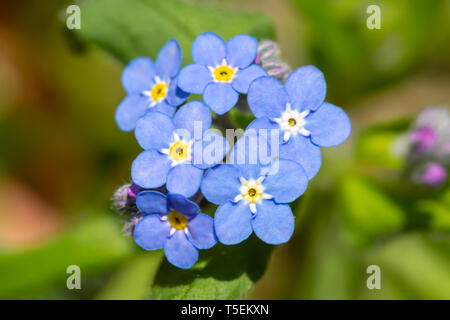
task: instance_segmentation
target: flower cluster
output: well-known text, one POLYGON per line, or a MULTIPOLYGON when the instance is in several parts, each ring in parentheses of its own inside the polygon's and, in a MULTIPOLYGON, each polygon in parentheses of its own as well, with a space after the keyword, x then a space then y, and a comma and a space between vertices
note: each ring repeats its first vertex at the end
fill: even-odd
POLYGON ((288 241, 294 230, 294 217, 289 205, 305 192, 309 181, 316 175, 321 165, 321 147, 330 147, 342 143, 350 134, 350 120, 342 109, 325 101, 326 86, 323 74, 314 66, 304 66, 292 72, 288 65, 279 59, 277 44, 271 41, 259 42, 250 35, 238 35, 225 42, 219 35, 208 32, 199 35, 192 44, 192 63, 182 68, 182 52, 176 40, 168 41, 157 55, 156 62, 144 57, 133 59, 123 71, 122 80, 127 95, 116 110, 116 122, 123 131, 134 131, 138 144, 144 149, 133 162, 131 168, 132 183, 119 188, 113 197, 115 208, 127 216, 126 231, 133 235, 135 242, 146 250, 163 249, 169 262, 180 268, 189 268, 198 260, 198 250, 211 248, 217 241, 227 245, 240 243, 253 233, 268 244, 280 244, 288 241), (246 102, 255 118, 234 144, 235 135, 225 138, 214 126, 214 120, 236 106, 239 100, 246 102), (199 203, 208 207, 208 202, 218 205, 213 218, 200 212, 199 203), (188 99, 190 94, 202 95, 202 101, 188 99))
POLYGON ((399 139, 396 144, 397 153, 404 157, 406 161, 406 170, 412 181, 418 184, 434 187, 438 187, 444 184, 447 180, 448 171, 450 166, 450 113, 447 107, 439 106, 437 107, 429 107, 423 110, 417 117, 413 123, 410 130, 399 139))

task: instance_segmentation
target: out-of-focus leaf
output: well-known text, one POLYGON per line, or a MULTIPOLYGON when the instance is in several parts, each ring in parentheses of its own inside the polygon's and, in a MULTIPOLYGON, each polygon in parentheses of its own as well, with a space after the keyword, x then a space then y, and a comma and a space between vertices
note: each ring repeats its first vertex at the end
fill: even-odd
POLYGON ((395 283, 397 288, 403 288, 404 295, 410 299, 450 299, 450 268, 449 270, 450 259, 448 253, 450 246, 450 239, 446 237, 437 241, 424 234, 407 234, 376 248, 367 256, 366 263, 378 265, 381 270, 381 290, 366 290, 372 292, 366 292, 366 298, 373 298, 383 293, 384 275, 388 274, 389 280, 395 283))
POLYGON ((430 219, 429 220, 429 226, 431 229, 438 230, 446 232, 450 232, 450 205, 445 203, 432 200, 423 200, 418 202, 417 206, 419 211, 424 213, 428 215, 430 219))
POLYGON ((209 31, 216 32, 226 40, 238 34, 251 34, 258 38, 273 38, 274 32, 272 24, 265 16, 258 14, 235 12, 216 6, 204 3, 199 4, 191 1, 175 0, 154 1, 150 0, 129 0, 125 1, 117 0, 88 0, 81 5, 82 19, 82 26, 78 33, 81 38, 97 44, 125 62, 139 56, 148 56, 154 59, 165 42, 172 38, 178 39, 183 51, 183 59, 185 63, 191 61, 190 51, 192 42, 198 34, 209 31))
POLYGON ((86 275, 104 270, 108 266, 119 262, 133 251, 133 247, 130 241, 122 235, 120 228, 111 218, 100 217, 86 220, 82 223, 70 228, 60 236, 41 247, 21 252, 10 253, 6 252, 0 253, 0 273, 2 277, 2 282, 0 288, 0 297, 9 298, 16 296, 26 297, 27 293, 42 286, 59 283, 59 288, 66 288, 66 280, 70 275, 66 273, 67 267, 71 265, 80 266, 82 279, 86 275))
POLYGON ((402 208, 376 187, 368 182, 358 177, 347 176, 342 182, 340 189, 341 200, 343 205, 343 215, 346 228, 356 242, 363 245, 375 240, 380 237, 401 229, 404 224, 405 218, 405 214, 402 208))
POLYGON ((148 293, 148 288, 152 283, 158 267, 161 261, 162 255, 162 250, 150 252, 146 251, 138 254, 129 260, 117 273, 100 293, 97 297, 97 299, 106 300, 140 300, 145 298, 148 293))
POLYGON ((234 125, 238 128, 244 129, 256 118, 252 115, 254 114, 243 112, 241 111, 236 108, 234 108, 230 110, 229 114, 230 118, 234 125))
POLYGON ((433 63, 437 60, 441 65, 444 60, 448 66, 448 45, 444 44, 449 35, 442 30, 448 30, 448 18, 442 13, 449 9, 445 0, 430 1, 422 0, 400 0, 396 1, 368 0, 363 1, 345 0, 340 1, 314 0, 293 0, 299 9, 300 13, 306 19, 307 27, 302 29, 302 42, 306 41, 313 59, 324 69, 328 81, 334 85, 329 86, 331 94, 338 97, 342 100, 353 98, 358 94, 372 87, 379 86, 395 79, 411 70, 426 59, 433 63), (366 22, 370 15, 366 11, 370 5, 378 5, 380 9, 381 29, 370 29, 366 26, 366 22))
POLYGON ((398 154, 398 149, 402 147, 401 134, 405 132, 409 124, 407 120, 400 120, 393 122, 374 126, 369 128, 362 132, 358 140, 356 148, 356 156, 357 160, 365 164, 389 167, 392 168, 401 168, 404 164, 403 160, 398 154))
POLYGON ((186 270, 179 269, 171 265, 164 259, 157 274, 150 295, 151 299, 236 299, 241 297, 264 273, 272 247, 265 244, 253 235, 248 239, 239 245, 227 246, 218 244, 210 250, 200 251, 200 260, 192 269, 186 270))

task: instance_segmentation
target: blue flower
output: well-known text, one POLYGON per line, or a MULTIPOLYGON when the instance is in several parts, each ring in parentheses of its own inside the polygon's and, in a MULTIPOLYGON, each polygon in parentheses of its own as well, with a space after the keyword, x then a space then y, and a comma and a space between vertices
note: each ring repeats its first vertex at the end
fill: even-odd
MULTIPOLYGON (((293 201, 303 194, 307 187, 308 179, 304 170, 298 163, 288 160, 276 160, 267 165, 263 165, 260 160, 252 164, 247 161, 240 163, 233 160, 233 164, 222 164, 208 170, 201 185, 201 191, 207 200, 219 206, 215 214, 214 221, 215 230, 219 241, 225 244, 236 244, 248 238, 253 231, 263 241, 270 244, 280 244, 289 240, 294 230, 294 218, 288 203, 293 201)), ((249 151, 240 146, 244 139, 239 139, 230 155, 231 159, 240 158, 234 156, 239 149, 249 151)))
POLYGON ((313 66, 305 66, 297 69, 290 74, 284 85, 276 79, 268 76, 257 79, 251 84, 248 94, 248 104, 256 118, 246 129, 275 129, 280 130, 280 158, 295 161, 302 165, 310 180, 316 175, 321 165, 321 152, 319 147, 329 147, 337 145, 345 141, 350 134, 351 128, 350 120, 344 111, 340 108, 324 101, 326 93, 326 83, 322 72, 313 66))
POLYGON ((182 196, 175 194, 171 194, 165 195, 155 191, 141 191, 136 198, 136 204, 138 208, 145 216, 136 224, 134 231, 134 240, 138 245, 147 250, 154 250, 164 248, 165 255, 170 263, 180 268, 187 269, 193 266, 198 259, 198 249, 208 249, 215 245, 217 241, 215 236, 212 218, 200 212, 198 205, 182 196))
POLYGON ((127 65, 122 74, 122 82, 127 95, 116 110, 115 119, 120 129, 124 131, 129 131, 134 130, 137 120, 141 117, 149 110, 159 111, 168 115, 172 116, 177 106, 184 102, 189 95, 177 86, 177 75, 181 65, 182 56, 180 46, 176 40, 169 40, 160 51, 154 64, 151 59, 144 57, 135 58, 127 65))
POLYGON ((256 39, 248 35, 238 35, 229 40, 226 44, 221 37, 214 33, 208 32, 199 35, 195 40, 192 46, 192 55, 194 63, 183 68, 180 72, 178 85, 184 91, 196 94, 202 94, 205 102, 216 113, 220 115, 225 113, 235 106, 239 97, 239 93, 247 93, 250 83, 255 79, 261 76, 267 75, 266 71, 259 66, 253 63, 256 57, 258 44, 256 39))
POLYGON ((208 131, 211 125, 211 114, 209 108, 203 103, 199 101, 192 101, 184 105, 178 110, 173 119, 166 115, 159 112, 149 112, 137 122, 135 133, 138 142, 145 150, 134 160, 131 170, 131 177, 136 184, 144 188, 157 188, 165 184, 169 192, 183 195, 187 197, 194 195, 199 188, 203 177, 203 170, 215 165, 223 159, 229 149, 229 145, 225 138, 212 131, 208 131))

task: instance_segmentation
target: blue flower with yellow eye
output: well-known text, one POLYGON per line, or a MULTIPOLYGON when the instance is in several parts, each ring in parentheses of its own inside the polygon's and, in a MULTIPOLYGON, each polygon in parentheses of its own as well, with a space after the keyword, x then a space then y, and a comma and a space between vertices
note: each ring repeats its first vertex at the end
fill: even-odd
POLYGON ((214 232, 213 219, 205 214, 199 212, 198 205, 182 196, 175 194, 171 194, 165 195, 155 191, 141 191, 136 198, 136 204, 139 210, 144 216, 136 225, 133 233, 135 242, 144 249, 149 250, 154 250, 164 248, 164 252, 168 261, 179 268, 188 269, 193 266, 198 259, 198 250, 211 248, 216 244, 217 240, 214 232))
POLYGON ((192 101, 182 106, 176 113, 173 118, 159 112, 149 112, 137 122, 135 133, 138 142, 145 150, 134 160, 131 170, 131 176, 134 183, 144 188, 157 188, 165 184, 168 191, 188 197, 194 196, 200 186, 204 169, 210 168, 220 162, 229 150, 229 145, 226 139, 213 131, 209 131, 212 119, 210 110, 205 104, 199 101, 192 101))
POLYGON ((189 94, 180 89, 177 84, 177 75, 181 66, 182 58, 181 48, 176 40, 169 40, 160 51, 158 55, 155 64, 150 58, 144 57, 135 58, 125 68, 122 75, 122 82, 127 95, 117 108, 115 116, 116 121, 120 129, 124 131, 130 131, 134 129, 137 121, 140 118, 149 110, 159 111, 170 116, 174 114, 176 107, 185 101, 189 94))
POLYGON ((297 69, 290 74, 284 85, 275 78, 267 76, 256 79, 249 88, 247 100, 250 108, 256 118, 245 130, 271 129, 280 131, 279 152, 280 159, 286 159, 295 161, 302 165, 310 179, 314 177, 321 167, 321 152, 319 147, 329 147, 337 145, 343 142, 349 137, 351 129, 350 120, 344 111, 340 108, 324 101, 326 93, 326 85, 323 73, 314 66, 305 66, 297 69))
POLYGON ((207 200, 219 206, 214 217, 215 232, 219 241, 225 244, 236 244, 246 239, 253 231, 263 241, 270 244, 279 244, 289 241, 294 229, 294 218, 288 203, 295 200, 305 192, 308 183, 308 179, 302 166, 291 160, 274 160, 264 163, 261 157, 252 162, 250 160, 255 151, 259 152, 263 144, 258 142, 251 142, 246 135, 236 143, 230 156, 232 164, 222 164, 208 170, 202 182, 201 191, 207 200), (255 147, 258 143, 259 147, 255 147))
POLYGON ((194 63, 183 68, 180 72, 178 84, 181 89, 187 92, 197 94, 202 94, 205 102, 216 113, 220 115, 225 113, 235 106, 239 97, 239 93, 247 93, 250 83, 257 78, 261 76, 267 75, 266 71, 262 68, 254 63, 257 54, 258 42, 254 37, 247 35, 239 35, 232 38, 226 43, 221 37, 216 34, 211 32, 207 32, 199 35, 195 40, 192 46, 192 55, 194 63))

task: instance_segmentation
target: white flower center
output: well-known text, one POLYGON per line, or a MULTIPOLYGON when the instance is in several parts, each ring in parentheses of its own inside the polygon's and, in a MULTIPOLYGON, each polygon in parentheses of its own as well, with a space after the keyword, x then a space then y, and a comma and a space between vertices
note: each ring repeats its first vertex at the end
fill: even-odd
POLYGON ((150 99, 150 107, 154 106, 165 99, 168 93, 169 81, 165 81, 161 80, 157 75, 154 80, 155 82, 151 90, 146 90, 141 93, 151 98, 150 99))
POLYGON ((309 115, 309 109, 302 112, 298 112, 297 110, 292 110, 290 104, 287 102, 286 109, 282 114, 280 118, 275 118, 274 121, 278 123, 280 127, 284 132, 283 141, 288 141, 291 136, 295 136, 300 133, 305 136, 309 136, 310 132, 303 127, 306 125, 305 117, 309 115))
POLYGON ((173 167, 179 164, 187 162, 191 160, 192 147, 193 141, 187 141, 180 138, 178 134, 174 132, 173 135, 173 139, 169 146, 169 148, 161 149, 160 152, 167 155, 172 162, 171 165, 173 167))
POLYGON ((240 178, 241 184, 239 191, 240 192, 233 200, 233 202, 244 201, 250 206, 250 209, 253 214, 256 214, 257 210, 256 209, 256 204, 260 203, 264 199, 271 199, 272 196, 264 192, 265 188, 262 183, 264 179, 264 175, 255 180, 251 179, 247 180, 242 177, 240 178))
POLYGON ((208 68, 210 71, 212 75, 214 82, 231 82, 235 75, 238 70, 238 67, 233 68, 230 64, 229 66, 224 58, 222 64, 214 66, 216 67, 209 66, 208 68))

